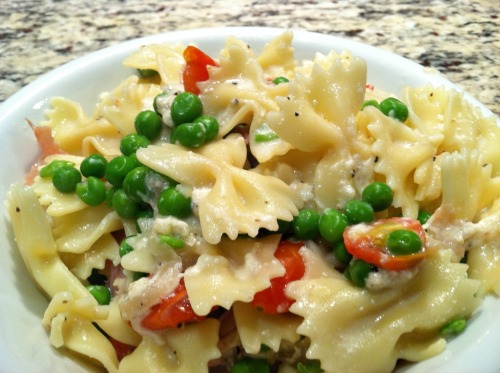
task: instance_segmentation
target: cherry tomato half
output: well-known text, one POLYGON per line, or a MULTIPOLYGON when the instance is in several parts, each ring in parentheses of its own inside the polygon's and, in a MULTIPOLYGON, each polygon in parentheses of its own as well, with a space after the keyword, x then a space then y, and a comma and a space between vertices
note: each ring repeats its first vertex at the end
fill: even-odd
POLYGON ((181 281, 174 291, 160 300, 162 301, 152 307, 149 314, 142 320, 142 326, 151 330, 157 330, 167 328, 174 328, 185 323, 194 322, 203 320, 206 317, 195 314, 191 306, 183 280, 181 278, 181 281))
POLYGON ((214 60, 199 49, 193 46, 189 46, 184 50, 183 54, 186 64, 183 73, 183 83, 185 91, 197 94, 201 93, 196 83, 208 80, 209 76, 207 66, 217 66, 217 64, 214 60))
POLYGON ((385 270, 402 270, 413 267, 421 261, 426 255, 426 241, 425 232, 419 221, 412 218, 397 218, 381 219, 369 224, 363 223, 347 227, 343 235, 345 245, 348 252, 355 257, 385 270), (422 241, 422 250, 417 253, 405 255, 394 255, 386 247, 387 236, 392 232, 401 229, 411 230, 416 233, 422 241))
POLYGON ((279 245, 274 255, 282 263, 285 268, 285 273, 283 276, 271 279, 271 286, 255 294, 252 304, 256 307, 267 313, 273 314, 282 313, 286 313, 295 300, 288 298, 285 294, 285 288, 288 283, 301 279, 305 272, 305 266, 302 257, 298 251, 304 244, 300 242, 294 243, 287 241, 282 241, 279 245))

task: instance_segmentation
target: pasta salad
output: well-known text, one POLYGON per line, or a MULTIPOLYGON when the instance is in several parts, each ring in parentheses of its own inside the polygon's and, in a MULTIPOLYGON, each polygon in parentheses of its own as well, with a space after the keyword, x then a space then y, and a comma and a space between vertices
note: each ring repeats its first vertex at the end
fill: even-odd
POLYGON ((78 103, 56 96, 44 122, 31 126, 43 152, 24 182, 10 187, 8 208, 19 250, 32 277, 51 300, 43 318, 52 345, 84 355, 110 372, 391 372, 399 363, 423 361, 444 351, 448 339, 462 332, 484 296, 500 294, 500 151, 498 147, 500 132, 494 118, 486 118, 456 91, 431 86, 407 87, 398 98, 367 83, 367 63, 347 51, 318 54, 311 60, 296 61, 290 31, 271 40, 259 54, 238 38, 229 37, 219 56, 210 56, 193 45, 147 44, 124 60, 124 65, 138 71, 102 97, 89 117, 78 103))

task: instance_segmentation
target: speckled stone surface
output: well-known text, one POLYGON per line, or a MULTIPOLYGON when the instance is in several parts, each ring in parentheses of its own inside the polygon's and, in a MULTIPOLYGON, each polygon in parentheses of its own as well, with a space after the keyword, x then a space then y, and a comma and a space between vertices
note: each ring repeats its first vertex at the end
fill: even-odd
POLYGON ((14 1, 0 0, 0 103, 19 89, 51 69, 88 53, 129 39, 173 30, 223 26, 266 26, 303 29, 350 38, 394 52, 426 66, 434 67, 443 73, 448 79, 462 87, 497 114, 500 113, 499 75, 500 47, 498 8, 498 0, 453 1, 439 0, 359 0, 305 1, 233 0, 229 1, 211 0, 186 1, 116 0, 18 0, 14 1))

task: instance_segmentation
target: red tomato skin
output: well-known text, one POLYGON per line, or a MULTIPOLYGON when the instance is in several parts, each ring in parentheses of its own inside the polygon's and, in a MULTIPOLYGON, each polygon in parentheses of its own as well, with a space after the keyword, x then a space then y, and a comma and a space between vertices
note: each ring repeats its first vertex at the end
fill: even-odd
POLYGON ((252 305, 266 313, 273 314, 285 313, 289 311, 290 306, 296 301, 288 298, 285 293, 285 288, 290 282, 298 280, 302 278, 305 272, 305 265, 299 251, 303 244, 302 242, 293 243, 288 241, 282 241, 279 245, 274 255, 282 263, 285 268, 285 273, 283 276, 271 279, 271 286, 255 294, 252 305))
POLYGON ((393 270, 397 271, 407 269, 412 267, 419 263, 426 255, 426 239, 425 232, 419 221, 414 219, 393 217, 395 218, 381 219, 367 225, 373 228, 366 234, 358 235, 354 234, 356 229, 359 225, 350 226, 345 230, 343 235, 344 241, 347 251, 356 258, 361 259, 382 269, 387 270, 393 270), (373 232, 374 228, 380 227, 385 225, 397 227, 399 229, 406 229, 411 230, 418 234, 422 241, 423 245, 423 250, 416 254, 396 256, 391 254, 374 241, 374 236, 370 236, 370 232, 373 232))
POLYGON ((198 95, 200 91, 197 84, 199 82, 206 81, 209 77, 207 66, 217 66, 217 64, 214 60, 199 49, 193 46, 189 46, 183 51, 183 56, 186 62, 183 72, 183 80, 184 90, 198 95))
POLYGON ((150 312, 142 321, 141 325, 146 328, 152 330, 159 330, 167 328, 174 328, 179 327, 186 323, 194 322, 203 320, 206 316, 200 316, 195 314, 190 303, 183 279, 181 281, 174 291, 162 298, 161 302, 151 307, 150 312))
POLYGON ((136 346, 129 345, 116 340, 110 337, 108 337, 115 350, 118 360, 120 361, 126 356, 130 354, 135 350, 136 346))
MULTIPOLYGON (((252 304, 265 312, 273 314, 282 313, 286 313, 295 300, 288 298, 285 294, 285 287, 289 282, 301 279, 305 272, 305 266, 299 251, 303 244, 284 241, 278 246, 274 256, 282 263, 285 268, 285 275, 271 280, 271 286, 260 292, 256 293, 252 304)), ((200 321, 206 318, 195 314, 191 306, 183 280, 181 281, 175 290, 163 298, 160 303, 152 307, 148 315, 142 320, 141 325, 146 328, 152 330, 159 330, 167 328, 175 328, 180 326, 185 323, 200 321)))

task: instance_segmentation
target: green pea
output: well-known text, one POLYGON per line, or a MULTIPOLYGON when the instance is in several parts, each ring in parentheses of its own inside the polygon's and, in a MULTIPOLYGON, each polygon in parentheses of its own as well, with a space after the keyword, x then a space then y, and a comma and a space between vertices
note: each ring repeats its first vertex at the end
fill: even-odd
POLYGON ((123 189, 119 188, 120 189, 116 189, 112 197, 112 205, 114 209, 115 209, 119 216, 125 219, 131 219, 136 217, 140 209, 139 203, 137 203, 128 196, 123 189))
POLYGON ((133 165, 133 168, 135 168, 139 167, 144 166, 138 159, 136 153, 134 153, 128 156, 128 158, 132 161, 133 165))
POLYGON ((281 77, 276 77, 272 82, 276 85, 284 83, 288 83, 289 81, 290 80, 285 77, 279 76, 281 77))
POLYGON ((319 226, 320 216, 316 210, 310 209, 305 209, 300 211, 298 215, 293 218, 292 224, 292 228, 294 232, 295 237, 300 240, 307 240, 316 238, 319 234, 319 226))
POLYGON ((426 223, 432 215, 432 214, 424 210, 419 210, 418 214, 417 219, 422 225, 426 223))
POLYGON ((86 287, 87 289, 90 293, 97 301, 99 305, 109 305, 109 304, 111 300, 111 292, 109 288, 103 285, 90 285, 86 287))
POLYGON ((123 188, 125 192, 130 198, 136 202, 147 202, 147 198, 151 193, 147 185, 146 180, 147 175, 149 171, 148 167, 141 166, 135 168, 128 173, 125 178, 123 182, 123 188))
POLYGON ((390 233, 387 238, 387 248, 392 254, 397 255, 408 255, 417 253, 421 251, 423 244, 421 239, 419 235, 413 231, 405 229, 398 229, 400 230, 395 230, 390 233))
POLYGON ((341 212, 337 210, 333 209, 326 209, 321 217, 319 221, 319 231, 322 237, 327 241, 333 243, 337 242, 342 241, 343 237, 343 233, 346 228, 348 224, 346 216, 341 212))
POLYGON ((122 257, 127 254, 133 251, 135 249, 129 244, 128 244, 127 240, 129 237, 133 237, 134 236, 129 236, 122 240, 119 247, 119 253, 120 257, 122 257))
POLYGON ((450 321, 442 327, 440 331, 442 335, 451 335, 455 336, 462 333, 465 329, 467 325, 467 320, 464 318, 461 318, 450 321))
POLYGON ((203 106, 201 101, 199 97, 193 93, 187 92, 182 92, 175 97, 172 103, 171 108, 171 116, 173 123, 177 126, 181 124, 186 123, 192 122, 198 117, 202 115, 203 106))
POLYGON ((107 191, 104 182, 100 179, 94 176, 90 176, 85 180, 77 184, 76 189, 76 195, 84 202, 88 205, 93 206, 101 205, 100 204, 105 201, 107 191))
POLYGON ((361 110, 362 110, 366 107, 371 106, 378 108, 379 106, 378 102, 375 100, 367 100, 363 102, 361 106, 361 110))
POLYGON ((171 129, 170 134, 170 143, 172 144, 176 144, 178 139, 177 140, 177 135, 176 133, 177 127, 175 127, 171 129))
POLYGON ((46 178, 54 176, 53 175, 55 170, 62 167, 72 167, 75 165, 73 162, 62 160, 54 160, 40 170, 40 175, 42 178, 46 178))
POLYGON ((145 136, 138 134, 131 133, 123 137, 120 142, 120 150, 124 156, 128 156, 135 153, 140 148, 145 148, 150 144, 150 140, 145 136))
POLYGON ((184 247, 185 243, 181 238, 175 236, 163 234, 159 236, 160 242, 164 243, 172 248, 177 249, 184 247))
POLYGON ((121 156, 118 156, 109 161, 106 169, 105 176, 108 182, 113 185, 117 187, 121 187, 125 178, 130 171, 135 168, 134 160, 124 155, 121 156))
POLYGON ((340 262, 344 264, 348 264, 352 259, 353 256, 348 252, 344 243, 345 242, 338 242, 333 248, 333 252, 335 256, 340 262))
POLYGON ((379 110, 385 115, 403 122, 408 118, 409 112, 407 107, 404 103, 397 99, 392 97, 388 97, 379 103, 379 110))
POLYGON ((189 148, 196 148, 200 146, 205 142, 206 138, 206 130, 203 124, 199 123, 184 123, 175 128, 175 132, 177 141, 182 145, 189 148))
POLYGON ((148 140, 152 141, 159 136, 163 125, 162 119, 157 112, 150 110, 145 110, 138 113, 134 121, 134 125, 136 132, 140 135, 145 136, 148 140))
POLYGON ((373 182, 364 188, 362 192, 362 201, 369 203, 372 206, 374 211, 382 211, 390 207, 393 201, 393 192, 391 188, 385 183, 381 182, 373 182))
POLYGON ((205 127, 206 133, 205 142, 211 141, 217 137, 219 130, 219 123, 215 117, 207 115, 202 115, 194 120, 194 123, 201 123, 205 127))
POLYGON ((75 192, 78 183, 81 182, 82 178, 80 171, 72 166, 63 166, 55 169, 52 177, 52 181, 54 186, 59 192, 64 193, 71 193, 75 192))
POLYGON ((191 199, 185 196, 173 186, 171 186, 161 192, 157 202, 157 206, 159 214, 165 216, 174 216, 178 218, 185 218, 192 214, 191 205, 191 199))
POLYGON ((111 188, 107 189, 105 199, 107 206, 111 208, 113 207, 112 200, 114 194, 117 189, 116 187, 112 186, 111 188))
MULTIPOLYGON (((349 270, 349 265, 346 269, 345 267, 344 273, 343 271, 344 278, 351 282, 352 282, 349 270)), ((351 263, 350 261, 349 264, 351 263)))
POLYGON ((374 211, 371 205, 365 202, 358 200, 351 200, 346 203, 345 208, 345 214, 349 223, 352 224, 356 224, 364 222, 369 222, 373 221, 375 217, 374 215, 374 211))
POLYGON ((321 369, 321 365, 319 360, 309 360, 311 361, 301 362, 297 363, 297 366, 296 366, 298 373, 318 373, 325 372, 321 369))
POLYGON ((155 97, 153 101, 153 108, 156 113, 161 117, 162 115, 163 114, 159 112, 158 103, 159 100, 167 96, 168 96, 167 92, 163 92, 155 96, 155 97))
POLYGON ((266 360, 262 359, 250 358, 242 358, 234 363, 233 367, 231 369, 231 373, 270 373, 271 369, 269 364, 266 360))
POLYGON ((374 268, 371 264, 359 259, 357 259, 350 262, 347 270, 349 275, 350 280, 354 283, 354 285, 361 288, 365 287, 367 278, 369 274, 374 268))
POLYGON ((150 78, 158 75, 158 73, 156 70, 152 69, 137 69, 138 73, 141 78, 150 78))
POLYGON ((80 166, 80 170, 83 176, 88 177, 93 176, 99 178, 104 177, 108 161, 101 155, 96 153, 90 155, 83 160, 80 166))

